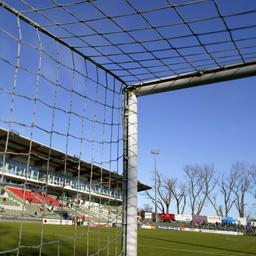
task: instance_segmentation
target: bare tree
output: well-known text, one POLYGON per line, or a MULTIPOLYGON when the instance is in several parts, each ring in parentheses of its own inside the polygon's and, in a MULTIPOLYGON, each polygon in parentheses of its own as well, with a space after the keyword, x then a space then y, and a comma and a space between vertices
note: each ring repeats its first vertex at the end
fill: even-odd
MULTIPOLYGON (((172 185, 167 178, 163 178, 159 172, 157 172, 156 175, 156 180, 157 204, 157 208, 163 213, 169 213, 169 209, 171 201, 172 196, 171 191, 171 187, 172 185)), ((155 204, 155 198, 150 192, 146 192, 147 197, 155 204)))
MULTIPOLYGON (((165 213, 165 210, 164 205, 160 199, 158 197, 157 200, 157 207, 160 211, 161 213, 165 213)), ((147 191, 144 193, 146 193, 146 197, 151 200, 151 201, 155 206, 155 199, 153 195, 147 191)))
POLYGON ((178 182, 177 178, 173 178, 169 180, 172 185, 170 188, 171 192, 176 203, 176 210, 177 214, 183 214, 185 209, 186 203, 186 196, 187 198, 186 190, 186 186, 183 184, 178 184, 178 182))
POLYGON ((204 165, 202 168, 202 174, 204 183, 203 192, 203 198, 202 202, 200 206, 198 215, 200 214, 204 205, 205 205, 206 199, 211 199, 212 191, 215 189, 217 181, 215 178, 215 174, 214 167, 213 165, 204 165))
MULTIPOLYGON (((256 165, 254 164, 253 164, 250 169, 250 173, 251 179, 250 179, 251 181, 251 185, 250 192, 254 198, 255 202, 254 200, 254 207, 256 204, 256 165)), ((255 209, 255 207, 252 208, 255 209)), ((255 215, 255 212, 254 213, 255 215)))
POLYGON ((250 169, 251 183, 251 190, 250 188, 251 193, 256 200, 256 165, 254 165, 256 164, 252 165, 250 169))
POLYGON ((157 186, 157 192, 160 198, 164 204, 165 206, 165 213, 169 213, 169 209, 171 201, 172 196, 171 192, 172 182, 171 184, 170 179, 161 177, 159 173, 157 173, 157 180, 161 181, 158 183, 161 184, 162 182, 162 185, 157 186))
POLYGON ((214 195, 210 195, 209 194, 208 199, 210 203, 213 207, 215 211, 217 216, 223 216, 223 213, 222 206, 223 205, 219 204, 219 202, 218 198, 216 194, 212 194, 214 195))
POLYGON ((231 175, 233 175, 235 180, 235 184, 233 188, 233 192, 234 192, 236 198, 235 203, 234 203, 238 211, 240 217, 245 217, 245 200, 246 194, 249 190, 250 186, 250 175, 248 167, 248 165, 243 162, 236 162, 236 163, 232 165, 231 171, 231 175))
POLYGON ((221 211, 222 215, 228 216, 228 215, 234 204, 236 200, 236 198, 233 193, 236 182, 236 173, 234 173, 230 172, 229 175, 227 175, 223 174, 219 183, 218 184, 221 194, 223 198, 223 202, 224 204, 220 206, 221 211), (223 208, 224 206, 224 210, 223 208))
POLYGON ((187 185, 187 189, 190 202, 191 210, 191 214, 194 215, 195 215, 196 210, 197 206, 197 199, 201 194, 203 190, 203 182, 201 172, 201 167, 196 165, 186 165, 184 169, 185 175, 186 175, 187 185))
POLYGON ((187 189, 191 207, 191 211, 192 215, 199 215, 201 212, 205 204, 206 200, 207 199, 214 188, 213 184, 212 183, 214 179, 214 167, 209 165, 200 166, 198 165, 187 165, 184 169, 187 181, 187 189))

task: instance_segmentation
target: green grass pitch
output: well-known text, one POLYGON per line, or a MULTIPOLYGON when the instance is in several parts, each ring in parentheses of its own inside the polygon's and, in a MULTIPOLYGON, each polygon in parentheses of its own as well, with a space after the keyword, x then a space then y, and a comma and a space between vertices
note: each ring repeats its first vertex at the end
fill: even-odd
MULTIPOLYGON (((116 250, 120 251, 119 244, 121 237, 121 230, 118 228, 93 228, 81 227, 63 226, 32 224, 25 224, 24 222, 23 227, 20 255, 24 256, 39 255, 39 249, 40 241, 44 244, 41 255, 44 256, 61 255, 66 256, 77 255, 88 255, 96 253, 101 247, 99 255, 103 256, 112 255, 116 255, 116 250), (43 240, 41 241, 42 228, 43 228, 43 240), (76 239, 74 239, 76 230, 76 239), (62 241, 58 242, 59 238, 62 241), (89 247, 86 246, 89 242, 89 247)), ((188 232, 184 232, 167 230, 144 230, 140 229, 138 233, 138 255, 144 256, 173 256, 202 256, 237 256, 256 255, 256 237, 235 236, 188 232)), ((0 222, 0 252, 8 249, 12 249, 16 247, 20 236, 20 224, 16 223, 0 222)), ((2 254, 7 256, 16 255, 16 250, 10 253, 2 254)))

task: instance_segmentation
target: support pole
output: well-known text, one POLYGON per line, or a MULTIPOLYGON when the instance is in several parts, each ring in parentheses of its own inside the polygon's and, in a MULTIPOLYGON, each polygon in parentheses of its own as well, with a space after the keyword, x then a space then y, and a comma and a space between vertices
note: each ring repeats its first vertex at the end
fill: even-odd
POLYGON ((125 196, 124 204, 125 208, 124 214, 126 215, 122 220, 126 220, 125 237, 125 241, 123 241, 123 246, 125 243, 125 248, 123 248, 124 255, 129 256, 137 256, 137 97, 134 92, 125 92, 125 107, 124 105, 125 112, 124 119, 125 117, 124 126, 125 130, 124 135, 126 134, 126 138, 124 140, 125 159, 124 168, 124 179, 126 179, 126 186, 123 187, 126 189, 124 196, 125 196))

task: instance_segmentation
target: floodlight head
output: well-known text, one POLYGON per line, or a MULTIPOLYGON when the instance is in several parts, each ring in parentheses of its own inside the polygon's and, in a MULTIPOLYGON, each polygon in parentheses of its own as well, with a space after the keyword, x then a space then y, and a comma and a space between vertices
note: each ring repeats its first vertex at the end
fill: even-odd
POLYGON ((159 149, 153 149, 152 151, 151 149, 151 154, 157 155, 161 152, 160 151, 159 149))

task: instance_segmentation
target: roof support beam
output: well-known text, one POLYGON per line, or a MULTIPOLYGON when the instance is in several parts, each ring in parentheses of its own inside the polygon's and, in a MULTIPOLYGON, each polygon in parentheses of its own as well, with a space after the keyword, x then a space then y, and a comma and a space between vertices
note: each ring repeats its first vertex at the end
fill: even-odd
POLYGON ((251 63, 235 65, 218 68, 211 69, 179 76, 172 77, 164 79, 146 82, 142 84, 130 86, 128 89, 134 91, 137 96, 143 96, 158 93, 175 90, 193 87, 198 86, 230 80, 238 79, 256 75, 256 62, 251 62, 251 63))

